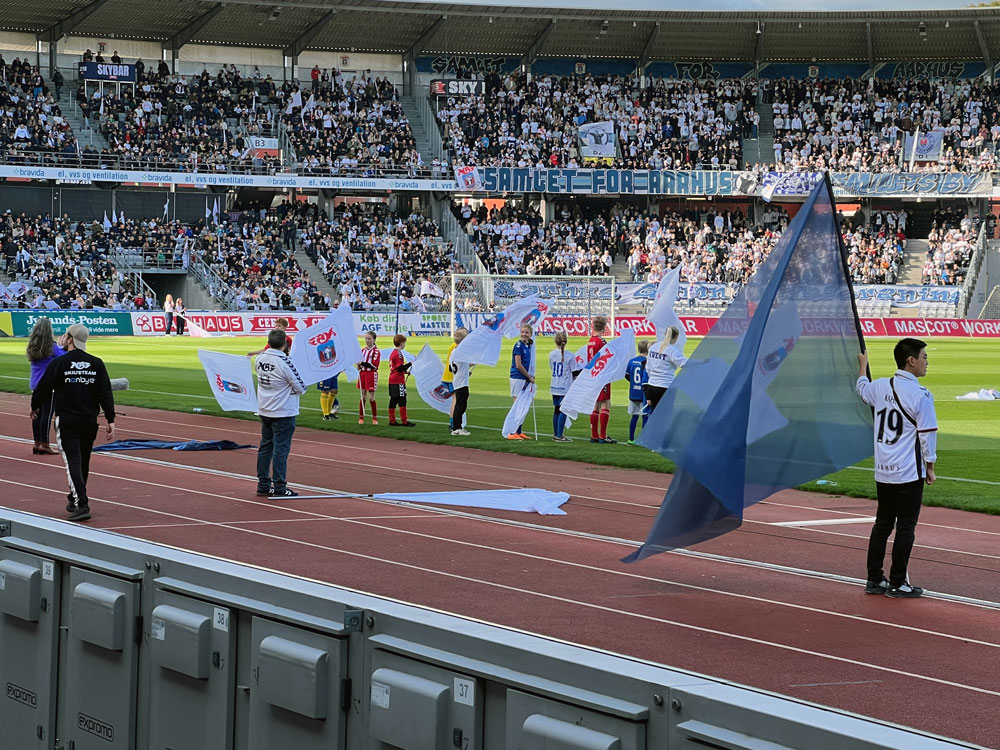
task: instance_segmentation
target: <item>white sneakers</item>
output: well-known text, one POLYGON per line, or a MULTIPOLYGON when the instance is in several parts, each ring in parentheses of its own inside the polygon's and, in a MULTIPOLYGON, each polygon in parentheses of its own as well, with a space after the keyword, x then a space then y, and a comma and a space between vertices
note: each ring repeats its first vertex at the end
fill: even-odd
POLYGON ((468 436, 472 434, 468 431, 460 428, 458 429, 452 430, 450 434, 454 436, 468 436))

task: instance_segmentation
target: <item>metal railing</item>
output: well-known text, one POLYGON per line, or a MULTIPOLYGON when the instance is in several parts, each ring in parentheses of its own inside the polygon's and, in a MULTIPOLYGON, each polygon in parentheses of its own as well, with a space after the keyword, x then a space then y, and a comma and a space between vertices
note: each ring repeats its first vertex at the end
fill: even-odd
POLYGON ((136 271, 167 271, 182 272, 187 269, 189 254, 186 250, 178 257, 175 245, 150 247, 116 247, 111 249, 110 253, 116 265, 136 271))
POLYGON ((234 310, 239 309, 237 292, 205 261, 203 252, 199 249, 192 253, 189 271, 210 295, 214 299, 222 304, 222 309, 234 310))
POLYGON ((414 92, 413 97, 420 118, 428 139, 432 152, 431 156, 439 159, 443 164, 448 161, 446 149, 441 134, 436 115, 429 96, 424 87, 424 93, 414 92))
POLYGON ((986 235, 986 222, 984 221, 979 234, 965 277, 961 290, 959 303, 960 317, 966 317, 971 303, 972 297, 983 261, 986 255, 988 241, 986 235))

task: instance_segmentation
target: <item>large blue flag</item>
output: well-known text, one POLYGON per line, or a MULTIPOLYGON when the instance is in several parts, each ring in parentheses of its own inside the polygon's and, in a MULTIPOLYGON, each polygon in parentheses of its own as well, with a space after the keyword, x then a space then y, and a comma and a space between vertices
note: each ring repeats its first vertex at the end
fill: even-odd
POLYGON ((872 455, 872 415, 856 396, 857 356, 863 345, 829 183, 825 180, 816 186, 773 251, 698 347, 652 414, 639 442, 674 461, 678 468, 645 544, 626 561, 702 542, 741 526, 744 509, 779 491, 834 472, 872 455))

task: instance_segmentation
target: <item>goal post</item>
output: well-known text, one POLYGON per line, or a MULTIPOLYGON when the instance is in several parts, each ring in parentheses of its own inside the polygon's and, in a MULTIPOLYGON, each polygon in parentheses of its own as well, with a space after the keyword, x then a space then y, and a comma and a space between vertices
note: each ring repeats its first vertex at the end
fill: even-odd
POLYGON ((459 325, 469 326, 467 320, 479 321, 482 315, 501 311, 517 300, 535 295, 550 305, 550 315, 555 318, 542 326, 538 333, 544 335, 564 329, 568 335, 590 335, 591 322, 595 316, 602 315, 608 319, 611 331, 615 330, 616 289, 614 276, 547 276, 468 274, 453 274, 451 280, 450 322, 452 334, 459 325))

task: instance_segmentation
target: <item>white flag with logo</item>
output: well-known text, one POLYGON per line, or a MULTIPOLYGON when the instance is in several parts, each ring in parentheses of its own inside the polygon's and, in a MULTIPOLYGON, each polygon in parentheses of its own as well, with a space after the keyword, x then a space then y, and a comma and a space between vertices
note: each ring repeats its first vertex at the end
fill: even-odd
POLYGON ((524 380, 524 386, 522 390, 515 399, 513 404, 505 419, 502 429, 502 434, 505 439, 510 435, 517 433, 518 429, 523 423, 531 409, 534 398, 537 388, 536 384, 524 380))
POLYGON ((321 321, 294 336, 289 358, 306 385, 316 383, 344 372, 347 379, 352 382, 357 380, 358 373, 354 365, 362 360, 361 349, 355 333, 352 313, 348 305, 340 305, 321 321))
POLYGON ((581 156, 585 158, 615 158, 617 154, 616 136, 613 122, 608 121, 581 124, 578 129, 578 137, 581 156))
POLYGON ((605 385, 623 378, 628 363, 635 354, 635 331, 627 328, 620 336, 607 343, 584 368, 571 385, 560 406, 560 411, 567 415, 569 419, 576 419, 580 412, 588 413, 592 411, 602 390, 605 385))
POLYGON ((224 334, 220 332, 209 332, 196 323, 192 319, 185 317, 187 330, 190 336, 199 338, 208 337, 222 337, 224 334))
POLYGON ((198 355, 206 374, 212 392, 223 411, 242 411, 257 412, 257 400, 252 371, 251 360, 244 356, 202 350, 198 350, 198 355))
POLYGON ((453 362, 464 362, 496 366, 499 360, 502 338, 517 338, 522 325, 529 324, 535 329, 549 314, 549 305, 532 296, 518 301, 509 306, 505 310, 486 320, 470 333, 453 352, 451 358, 453 362))
POLYGON ((439 356, 426 343, 413 362, 411 372, 416 383, 418 393, 423 401, 429 406, 445 415, 450 414, 452 396, 449 388, 442 384, 444 366, 439 356))
POLYGON ((419 296, 427 296, 444 297, 445 293, 440 287, 428 280, 421 281, 419 296))
POLYGON ((480 171, 477 167, 469 165, 464 166, 456 166, 454 170, 456 180, 460 190, 467 191, 481 191, 485 188, 480 171))
POLYGON ((684 326, 674 310, 674 304, 677 298, 681 266, 679 265, 665 275, 658 286, 653 306, 647 316, 647 320, 655 326, 658 338, 662 338, 667 328, 671 326, 676 327, 680 333, 676 347, 683 351, 686 338, 684 326))

